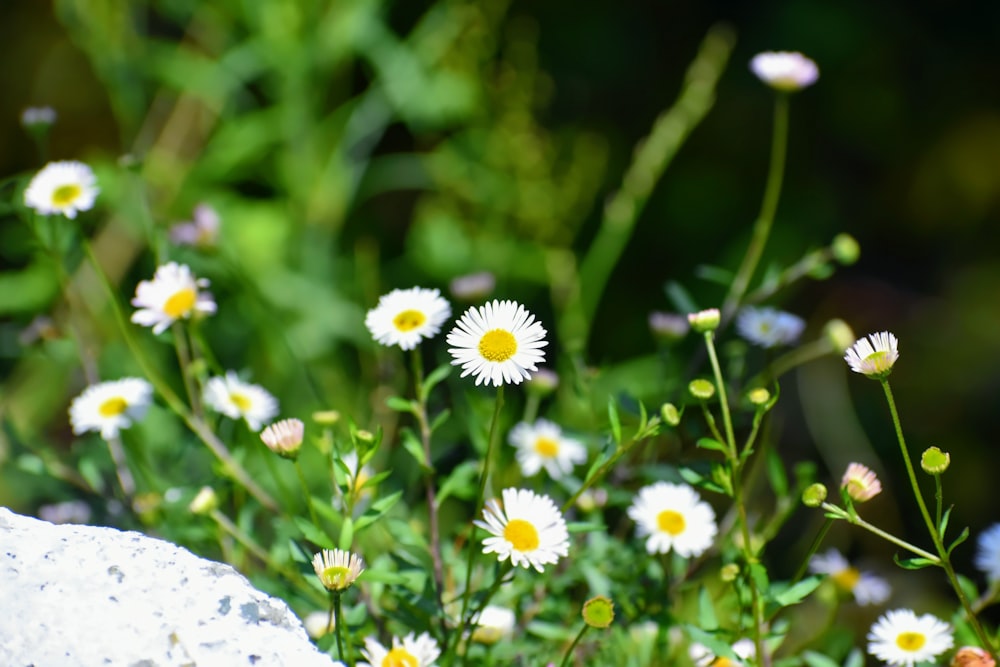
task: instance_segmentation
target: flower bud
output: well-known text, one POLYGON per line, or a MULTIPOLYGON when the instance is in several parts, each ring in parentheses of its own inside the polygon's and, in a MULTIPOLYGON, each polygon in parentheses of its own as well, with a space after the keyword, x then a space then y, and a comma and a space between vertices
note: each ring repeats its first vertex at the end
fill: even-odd
POLYGON ((296 460, 304 437, 304 425, 302 421, 297 419, 285 419, 270 425, 261 432, 260 438, 271 451, 284 458, 296 460))
POLYGON ((712 398, 715 393, 715 387, 710 381, 703 379, 695 379, 690 382, 688 388, 690 393, 695 397, 701 400, 707 400, 712 398))
POLYGON ((837 353, 842 354, 855 342, 856 338, 855 333, 847 323, 840 319, 832 319, 824 326, 823 335, 831 346, 837 353))
POLYGON ((603 596, 597 596, 587 601, 583 606, 582 615, 585 622, 588 626, 603 629, 610 626, 614 618, 614 607, 611 599, 603 596))
POLYGON ((202 515, 211 513, 218 505, 218 500, 217 496, 212 488, 208 486, 203 486, 188 506, 189 510, 194 514, 202 515))
POLYGON ((748 392, 747 397, 751 404, 759 407, 767 404, 771 397, 770 392, 765 388, 756 388, 748 392))
POLYGON ((661 416, 664 422, 671 426, 678 426, 681 418, 680 413, 675 405, 671 403, 664 403, 661 407, 661 416))
POLYGON ((942 451, 937 447, 931 447, 923 452, 921 459, 921 467, 927 473, 933 475, 939 475, 946 471, 950 463, 950 454, 942 451))
POLYGON ((982 648, 967 646, 959 649, 954 656, 950 664, 951 667, 995 667, 996 663, 989 653, 982 648))
POLYGON ((696 331, 701 333, 713 331, 719 327, 721 315, 719 309, 712 308, 693 313, 688 314, 688 320, 692 328, 696 331))
POLYGON ((839 263, 846 266, 856 263, 860 255, 860 247, 857 241, 851 235, 842 233, 837 235, 833 240, 831 244, 831 250, 833 255, 839 263))
POLYGON ((811 507, 819 507, 825 500, 827 496, 827 490, 826 486, 820 483, 814 483, 805 489, 802 495, 802 500, 805 505, 811 507))

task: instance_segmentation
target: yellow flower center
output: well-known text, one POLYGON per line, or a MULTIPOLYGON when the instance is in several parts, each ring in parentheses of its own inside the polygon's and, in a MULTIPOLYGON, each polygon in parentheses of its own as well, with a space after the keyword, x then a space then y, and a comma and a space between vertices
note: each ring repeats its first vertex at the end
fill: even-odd
POLYGON ((320 578, 327 588, 341 589, 346 588, 345 583, 346 582, 350 571, 349 568, 341 566, 332 566, 324 569, 320 578))
POLYGON ((711 667, 735 667, 737 663, 725 657, 716 658, 711 664, 711 667))
POLYGON ((168 298, 164 304, 163 308, 163 312, 170 317, 176 319, 184 316, 188 314, 195 304, 197 299, 197 294, 195 289, 188 287, 178 291, 168 298))
POLYGON ((381 661, 381 667, 419 667, 419 663, 418 659, 402 647, 396 647, 389 651, 385 658, 381 661))
POLYGON ((897 637, 896 642, 898 647, 903 650, 912 652, 920 649, 926 642, 926 638, 924 634, 917 632, 902 632, 897 637))
POLYGON ((478 348, 481 355, 488 361, 497 363, 505 361, 513 357, 517 350, 517 343, 515 338, 510 332, 500 329, 493 329, 482 336, 479 343, 478 348))
POLYGON ((57 187, 52 193, 52 203, 58 207, 63 207, 72 204, 82 193, 82 188, 76 184, 67 184, 57 187))
POLYGON ((125 412, 128 406, 128 404, 126 400, 120 397, 112 397, 103 402, 98 409, 99 414, 103 417, 111 417, 119 415, 125 412))
POLYGON ((860 573, 856 568, 850 567, 831 575, 833 580, 837 586, 846 591, 853 591, 860 578, 860 573))
POLYGON ((559 445, 557 441, 551 438, 543 437, 536 438, 535 447, 536 454, 546 458, 552 458, 558 455, 559 445))
POLYGON ((683 515, 675 511, 669 510, 663 510, 657 516, 657 522, 659 529, 673 536, 677 536, 683 532, 686 524, 683 515))
POLYGON ((244 413, 248 411, 252 404, 251 400, 246 395, 235 392, 231 392, 229 397, 232 402, 240 411, 244 413))
POLYGON ((427 318, 424 313, 416 310, 405 310, 396 315, 393 319, 393 324, 399 331, 408 332, 418 328, 424 324, 427 318))
POLYGON ((510 520, 504 530, 504 537, 517 551, 526 552, 532 551, 538 548, 540 542, 538 533, 534 525, 525 520, 519 519, 510 520))

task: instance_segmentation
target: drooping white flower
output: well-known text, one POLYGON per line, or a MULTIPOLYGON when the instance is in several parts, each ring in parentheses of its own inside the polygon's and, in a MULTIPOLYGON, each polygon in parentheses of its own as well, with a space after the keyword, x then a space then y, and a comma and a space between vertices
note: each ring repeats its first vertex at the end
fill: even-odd
POLYGON ((751 307, 744 307, 739 312, 736 322, 737 331, 745 339, 753 344, 764 348, 791 345, 797 342, 805 326, 804 320, 793 314, 768 307, 759 308, 751 307))
POLYGON ((479 307, 471 307, 463 314, 447 337, 453 365, 461 365, 463 370, 461 377, 472 374, 476 379, 476 385, 484 383, 498 385, 511 383, 518 384, 530 378, 539 363, 543 362, 546 331, 524 307, 512 301, 493 300, 479 307))
POLYGON ((685 484, 675 484, 662 481, 642 488, 628 510, 628 516, 636 522, 638 537, 647 537, 646 546, 648 553, 666 553, 672 549, 684 557, 698 556, 711 546, 717 531, 714 512, 709 504, 702 500, 694 489, 685 484))
POLYGON ((100 189, 96 186, 96 178, 90 167, 83 163, 75 161, 60 161, 49 163, 33 177, 24 193, 25 205, 44 215, 61 214, 73 220, 78 212, 92 209, 100 189))
POLYGON ((359 667, 432 667, 440 654, 440 649, 436 641, 426 632, 417 636, 412 632, 401 638, 393 637, 391 646, 387 648, 375 639, 370 637, 364 639, 365 647, 361 652, 367 662, 358 662, 359 667))
POLYGON ((818 79, 819 71, 815 62, 798 52, 763 52, 758 54, 751 60, 750 67, 754 74, 763 82, 773 88, 785 92, 792 92, 810 86, 818 79))
POLYGON ((402 290, 397 289, 380 297, 378 305, 366 314, 365 324, 377 342, 387 346, 397 345, 404 350, 414 349, 423 339, 434 337, 440 330, 440 326, 451 316, 451 305, 440 294, 439 290, 415 287, 402 290))
POLYGON ((516 457, 524 475, 530 477, 536 474, 544 467, 549 475, 555 480, 571 473, 574 466, 586 461, 586 448, 578 441, 564 436, 560 427, 556 424, 544 419, 537 419, 533 425, 521 421, 509 433, 509 443, 517 448, 516 457))
POLYGON ((838 588, 853 595, 858 605, 876 605, 884 603, 890 596, 891 588, 886 580, 868 572, 863 572, 852 566, 846 558, 834 547, 822 554, 816 554, 809 560, 809 570, 814 573, 828 575, 838 588))
POLYGON ((929 613, 918 617, 911 609, 897 609, 886 612, 873 624, 868 635, 868 653, 889 665, 897 667, 912 667, 916 663, 932 660, 953 646, 952 627, 929 613))
POLYGON ((188 319, 197 314, 212 314, 216 312, 216 305, 211 294, 203 290, 210 284, 207 279, 196 279, 188 266, 172 262, 158 267, 152 281, 141 281, 136 288, 136 294, 131 303, 139 309, 131 316, 131 321, 142 326, 151 326, 153 334, 160 334, 178 319, 188 319))
POLYGON ((69 408, 70 419, 74 433, 79 434, 90 431, 98 431, 104 439, 117 437, 120 430, 129 428, 134 422, 143 418, 152 400, 153 386, 145 380, 138 378, 124 378, 115 381, 105 382, 87 387, 84 392, 74 399, 69 408))
POLYGON ((258 385, 243 382, 234 371, 228 371, 224 376, 211 377, 204 385, 204 402, 214 410, 233 419, 244 419, 252 431, 259 431, 263 425, 275 417, 279 411, 278 402, 271 394, 258 385))
POLYGON ((509 558, 513 566, 532 567, 539 572, 544 572, 544 565, 553 564, 561 557, 568 556, 569 542, 568 531, 562 514, 550 498, 524 489, 507 488, 502 491, 503 505, 492 499, 487 502, 483 512, 485 521, 475 520, 475 524, 489 532, 492 536, 484 539, 484 553, 496 553, 499 561, 503 562, 509 558))
POLYGON ((888 376, 899 356, 898 349, 898 340, 891 332, 872 333, 866 338, 862 338, 856 341, 852 347, 848 349, 844 357, 852 371, 862 374, 873 379, 883 379, 888 376))

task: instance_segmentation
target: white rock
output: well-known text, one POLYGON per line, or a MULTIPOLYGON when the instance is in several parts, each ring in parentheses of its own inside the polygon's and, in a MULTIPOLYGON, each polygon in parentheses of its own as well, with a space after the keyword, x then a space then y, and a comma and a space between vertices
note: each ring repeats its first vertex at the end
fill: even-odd
POLYGON ((199 558, 179 546, 137 533, 99 527, 51 524, 0 508, 0 665, 15 667, 62 667, 107 665, 127 667, 229 667, 294 665, 298 667, 329 667, 335 663, 311 644, 300 622, 286 604, 259 591, 230 566, 199 558))

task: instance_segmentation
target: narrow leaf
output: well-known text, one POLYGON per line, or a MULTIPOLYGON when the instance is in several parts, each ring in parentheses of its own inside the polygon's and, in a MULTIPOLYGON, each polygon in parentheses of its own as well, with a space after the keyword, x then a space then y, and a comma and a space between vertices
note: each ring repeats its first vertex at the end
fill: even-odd
POLYGON ((613 438, 617 446, 621 441, 621 426, 617 409, 614 398, 609 398, 608 405, 608 415, 613 438))

